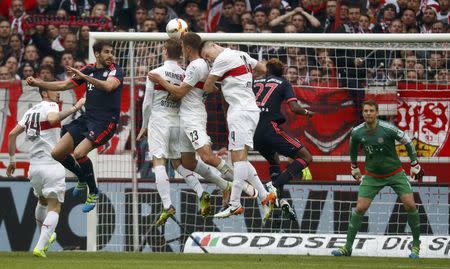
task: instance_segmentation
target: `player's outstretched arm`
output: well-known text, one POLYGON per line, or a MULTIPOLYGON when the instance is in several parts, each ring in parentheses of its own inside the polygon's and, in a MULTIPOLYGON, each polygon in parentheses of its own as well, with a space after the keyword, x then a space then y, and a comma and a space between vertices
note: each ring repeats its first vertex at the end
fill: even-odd
POLYGON ((208 75, 208 77, 206 81, 205 82, 203 89, 205 92, 210 93, 214 91, 215 89, 215 84, 216 82, 219 78, 219 76, 213 75, 208 75))
POLYGON ((184 82, 182 82, 180 86, 173 84, 169 83, 168 81, 164 80, 162 76, 157 73, 153 72, 149 72, 148 74, 148 78, 152 81, 159 84, 165 89, 172 95, 176 98, 180 99, 184 97, 192 88, 192 86, 184 82))
POLYGON ((55 91, 62 91, 74 88, 75 86, 71 80, 59 81, 46 82, 32 77, 27 77, 26 81, 29 86, 32 86, 41 88, 45 88, 46 90, 55 91))
POLYGON ((296 99, 288 102, 290 110, 294 113, 300 115, 305 115, 309 118, 313 117, 315 113, 306 109, 302 108, 299 104, 297 100, 296 99))
POLYGON ((77 101, 77 102, 71 109, 63 111, 57 112, 49 112, 47 118, 48 122, 49 120, 50 125, 55 125, 69 116, 75 113, 79 110, 80 110, 83 105, 84 105, 86 100, 85 98, 81 98, 81 99, 77 101))
POLYGON ((6 173, 8 177, 12 176, 15 170, 16 166, 15 154, 16 148, 16 140, 19 134, 20 135, 25 129, 25 127, 21 126, 18 123, 13 130, 11 130, 8 136, 8 146, 9 160, 9 164, 7 168, 7 172, 6 173))
POLYGON ((74 78, 77 79, 81 79, 86 81, 92 84, 97 89, 105 91, 110 92, 116 89, 120 86, 120 82, 121 83, 119 79, 113 76, 109 76, 105 81, 96 79, 95 78, 85 74, 79 70, 76 69, 71 67, 67 67, 68 70, 74 74, 74 78))

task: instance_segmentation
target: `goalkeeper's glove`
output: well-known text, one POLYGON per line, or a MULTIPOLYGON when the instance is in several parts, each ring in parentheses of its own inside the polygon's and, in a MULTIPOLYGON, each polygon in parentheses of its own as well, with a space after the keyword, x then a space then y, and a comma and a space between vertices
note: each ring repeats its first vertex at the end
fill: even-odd
POLYGON ((360 170, 356 163, 352 163, 351 166, 351 172, 352 176, 355 180, 360 181, 362 177, 361 171, 360 170))
POLYGON ((418 161, 416 160, 411 163, 410 176, 411 181, 421 181, 424 175, 424 171, 421 167, 418 161))

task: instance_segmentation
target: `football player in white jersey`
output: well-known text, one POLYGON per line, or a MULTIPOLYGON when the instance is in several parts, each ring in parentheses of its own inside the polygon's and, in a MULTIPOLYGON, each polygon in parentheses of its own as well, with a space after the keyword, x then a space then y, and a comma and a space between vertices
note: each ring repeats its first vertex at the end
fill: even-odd
POLYGON ((15 127, 9 134, 8 138, 9 164, 7 168, 7 175, 12 176, 16 167, 15 155, 16 147, 16 139, 21 133, 25 132, 26 140, 32 143, 29 150, 30 156, 29 178, 38 202, 35 211, 36 222, 41 230, 39 240, 33 251, 33 255, 39 257, 46 257, 46 252, 50 244, 54 242, 56 238, 54 231, 58 222, 61 205, 64 201, 65 191, 65 168, 57 161, 53 159, 51 153, 60 137, 60 122, 71 114, 75 113, 86 103, 84 98, 80 99, 70 110, 59 112, 59 92, 40 89, 39 91, 42 97, 43 101, 29 109, 15 127))
POLYGON ((253 148, 253 136, 258 123, 260 110, 256 104, 256 100, 252 89, 253 73, 253 69, 255 72, 255 76, 266 73, 265 63, 259 63, 246 53, 222 47, 212 42, 203 42, 201 49, 201 56, 209 62, 211 66, 210 72, 204 85, 204 89, 207 93, 213 91, 216 82, 221 81, 222 85, 221 90, 225 100, 229 105, 226 116, 229 134, 228 141, 228 148, 231 152, 231 156, 234 166, 234 182, 230 198, 230 206, 224 210, 216 214, 215 217, 223 218, 233 215, 242 214, 244 210, 241 204, 240 199, 244 181, 247 181, 257 189, 262 203, 267 209, 264 215, 264 220, 267 220, 270 216, 277 198, 276 193, 272 192, 268 193, 261 182, 253 165, 247 160, 248 150, 253 148))
MULTIPOLYGON (((199 174, 208 181, 217 185, 223 192, 225 205, 227 205, 232 184, 226 181, 213 171, 210 166, 212 166, 219 170, 223 177, 229 181, 233 180, 232 168, 227 165, 225 161, 214 154, 211 148, 211 141, 206 129, 207 118, 207 114, 205 106, 206 94, 203 90, 203 85, 209 73, 209 68, 207 63, 199 56, 199 51, 202 41, 200 36, 192 31, 183 35, 182 40, 182 44, 184 55, 190 62, 186 69, 185 77, 183 81, 179 86, 168 82, 161 76, 155 72, 149 74, 149 79, 159 84, 177 98, 181 99, 180 114, 180 146, 182 163, 184 167, 199 174), (195 152, 199 154, 201 160, 196 161, 195 152)), ((245 183, 244 191, 253 198, 257 198, 257 191, 252 186, 245 183)))
MULTIPOLYGON (((166 160, 170 159, 173 166, 191 188, 195 190, 200 200, 200 212, 202 216, 208 215, 210 210, 210 194, 204 190, 198 179, 192 172, 181 165, 181 160, 179 140, 180 127, 179 118, 180 101, 169 93, 162 85, 156 84, 149 80, 147 80, 142 112, 143 114, 143 122, 141 130, 137 137, 138 140, 148 133, 149 153, 153 160, 153 170, 155 174, 156 183, 156 187, 163 204, 163 210, 156 224, 160 225, 164 224, 167 220, 175 214, 175 209, 172 204, 170 196, 170 186, 166 169, 166 160)), ((184 77, 184 70, 177 64, 182 54, 181 44, 174 40, 167 40, 164 46, 163 53, 165 60, 163 65, 149 72, 149 73, 157 73, 170 83, 180 85, 184 77)))

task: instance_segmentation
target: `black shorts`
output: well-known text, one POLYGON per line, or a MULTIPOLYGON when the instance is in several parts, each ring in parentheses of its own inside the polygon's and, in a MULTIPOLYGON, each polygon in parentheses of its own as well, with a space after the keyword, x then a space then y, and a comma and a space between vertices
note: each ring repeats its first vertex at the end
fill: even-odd
POLYGON ((67 132, 71 135, 74 141, 74 148, 86 138, 92 142, 95 147, 101 146, 110 140, 116 131, 117 123, 105 121, 106 122, 98 122, 87 119, 85 116, 81 116, 70 123, 62 127, 61 132, 61 137, 67 132))
POLYGON ((303 148, 303 144, 296 138, 292 135, 287 132, 274 121, 260 121, 256 129, 254 137, 254 149, 258 151, 267 159, 272 157, 276 153, 294 159, 296 158, 299 150, 303 148))

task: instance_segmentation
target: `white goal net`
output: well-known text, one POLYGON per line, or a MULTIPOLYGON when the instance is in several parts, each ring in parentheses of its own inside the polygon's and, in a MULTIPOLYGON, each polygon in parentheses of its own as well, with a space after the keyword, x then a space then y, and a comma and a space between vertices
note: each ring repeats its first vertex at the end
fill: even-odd
MULTIPOLYGON (((213 233, 316 234, 315 245, 335 247, 326 235, 334 235, 345 239, 350 214, 356 203, 358 186, 349 175, 348 139, 351 128, 361 121, 360 105, 366 98, 379 101, 381 118, 394 123, 412 138, 427 176, 423 183, 413 185, 421 221, 420 227, 423 235, 448 237, 450 230, 449 188, 450 178, 445 173, 449 166, 450 148, 448 137, 450 123, 450 35, 385 34, 373 35, 322 34, 202 34, 202 38, 215 41, 227 47, 245 51, 258 60, 278 58, 285 63, 285 78, 291 82, 301 105, 317 113, 311 122, 285 111, 287 121, 284 126, 302 141, 314 156, 314 163, 311 167, 312 181, 301 180, 301 174, 292 184, 285 186, 284 195, 293 205, 298 217, 298 221, 288 221, 277 208, 269 222, 262 223, 262 208, 258 201, 244 197, 245 214, 222 220, 210 218, 203 219, 198 213, 198 201, 196 195, 181 181, 173 179, 171 197, 177 212, 175 218, 162 227, 156 227, 155 223, 162 209, 161 201, 157 193, 145 142, 135 142, 136 132, 141 126, 141 109, 146 73, 162 64, 162 43, 168 36, 164 33, 91 33, 91 44, 97 40, 109 40, 113 42, 117 64, 124 68, 126 76, 119 133, 111 144, 115 146, 98 155, 95 169, 102 195, 96 211, 89 216, 87 250, 165 252, 182 252, 192 245, 210 247, 215 244, 213 233)), ((406 219, 407 214, 395 193, 386 187, 374 200, 363 221, 360 235, 401 236, 411 235, 406 219)), ((208 131, 212 139, 214 151, 227 146, 227 131, 219 92, 207 98, 208 131)), ((268 165, 255 153, 251 158, 264 181, 268 179, 268 165)), ((205 184, 206 189, 212 193, 213 212, 220 211, 221 195, 213 186, 205 184)), ((406 151, 399 144, 398 151, 408 170, 406 151)), ((437 239, 435 249, 445 251, 446 241, 437 239)), ((390 238, 386 248, 402 248, 403 240, 396 245, 390 238)), ((172 169, 168 167, 169 176, 177 178, 172 169)))

